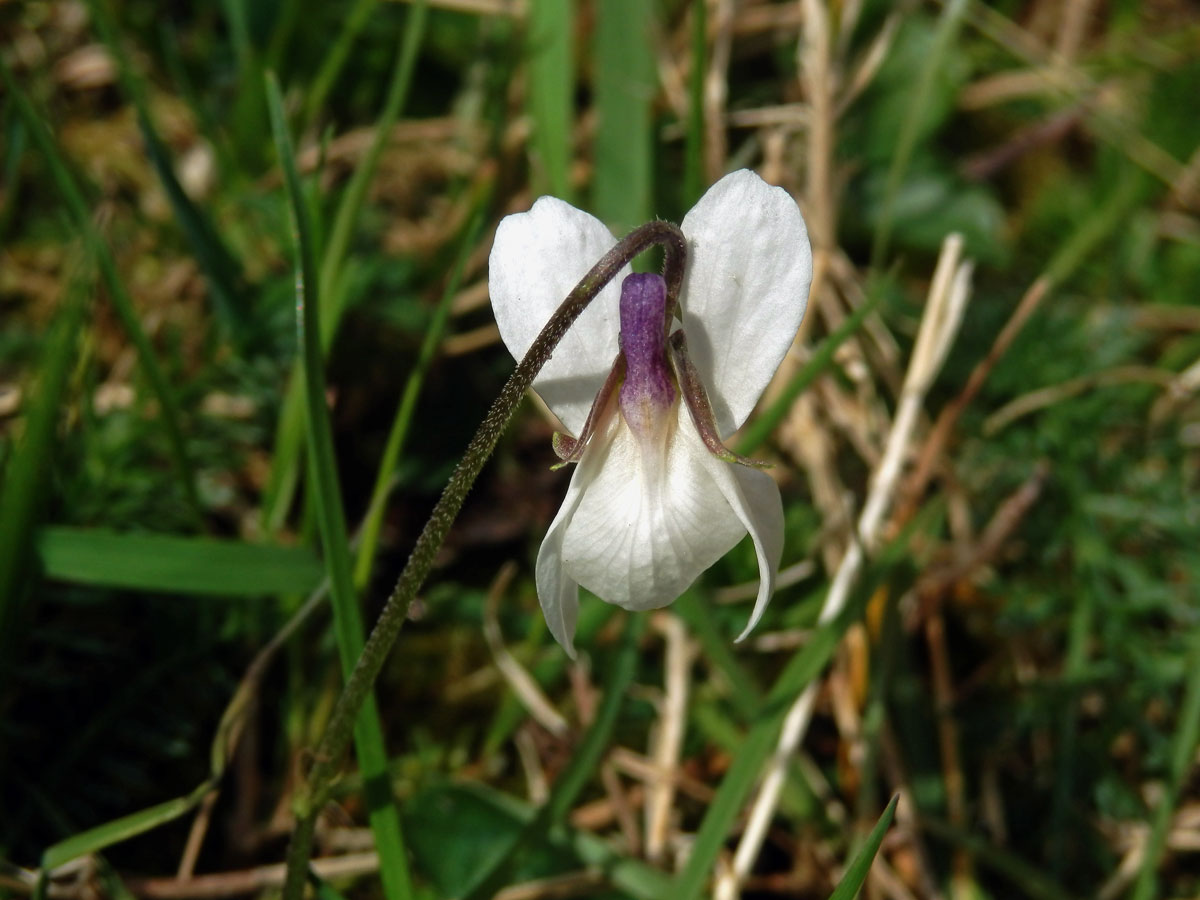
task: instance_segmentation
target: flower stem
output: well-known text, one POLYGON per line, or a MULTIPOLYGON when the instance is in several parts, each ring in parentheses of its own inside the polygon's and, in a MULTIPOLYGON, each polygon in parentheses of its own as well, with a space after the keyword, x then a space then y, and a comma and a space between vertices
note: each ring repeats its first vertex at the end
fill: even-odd
POLYGON ((686 242, 677 225, 657 220, 636 229, 616 244, 582 279, 553 314, 502 389, 467 448, 417 540, 406 565, 388 599, 341 694, 315 752, 313 767, 292 800, 296 824, 288 851, 283 900, 301 900, 317 815, 327 800, 334 774, 353 734, 354 723, 408 614, 409 606, 430 571, 436 555, 473 484, 526 391, 563 336, 587 306, 627 263, 652 245, 661 244, 665 250, 664 275, 667 285, 669 306, 677 306, 686 260, 686 242))

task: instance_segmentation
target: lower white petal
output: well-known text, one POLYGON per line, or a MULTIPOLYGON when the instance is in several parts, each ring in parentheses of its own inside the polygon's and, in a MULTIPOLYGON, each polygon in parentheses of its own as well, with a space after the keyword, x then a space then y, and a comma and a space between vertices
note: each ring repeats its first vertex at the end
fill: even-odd
POLYGON ((680 404, 658 453, 635 437, 620 417, 614 417, 604 435, 595 435, 576 477, 588 477, 559 544, 564 575, 609 602, 634 610, 657 608, 671 603, 706 569, 727 552, 749 531, 755 541, 763 585, 752 621, 756 621, 770 595, 782 545, 782 507, 777 488, 767 475, 720 461, 708 452, 684 406, 680 404))

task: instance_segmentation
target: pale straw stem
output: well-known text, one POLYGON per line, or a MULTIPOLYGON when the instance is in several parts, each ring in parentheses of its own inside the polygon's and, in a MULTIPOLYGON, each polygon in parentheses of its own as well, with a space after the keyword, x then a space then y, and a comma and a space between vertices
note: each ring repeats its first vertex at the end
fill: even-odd
POLYGON ((652 862, 661 862, 668 844, 668 833, 676 788, 675 772, 678 768, 685 729, 690 670, 693 654, 686 627, 679 617, 668 613, 653 618, 653 625, 664 634, 666 643, 665 666, 665 694, 660 705, 660 717, 651 752, 654 765, 654 778, 648 785, 646 805, 646 858, 652 862))
POLYGON ((483 620, 484 635, 495 664, 504 680, 532 718, 553 735, 563 737, 570 731, 567 721, 554 707, 530 673, 517 661, 505 644, 498 619, 499 602, 516 572, 516 566, 510 561, 503 565, 487 595, 483 620))

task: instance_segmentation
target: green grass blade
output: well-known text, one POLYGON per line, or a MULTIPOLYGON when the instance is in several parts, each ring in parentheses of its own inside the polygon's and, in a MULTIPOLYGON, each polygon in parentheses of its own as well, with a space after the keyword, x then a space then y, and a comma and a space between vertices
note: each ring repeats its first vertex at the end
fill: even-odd
POLYGON ((1093 213, 1083 218, 1079 225, 1063 243, 1046 268, 1045 277, 1053 287, 1063 284, 1092 252, 1117 229, 1126 226, 1139 203, 1143 202, 1150 188, 1148 180, 1141 172, 1131 166, 1125 166, 1117 178, 1116 188, 1104 200, 1093 213))
POLYGON ((52 178, 60 192, 78 231, 97 260, 115 311, 136 353, 139 364, 160 406, 162 419, 174 465, 186 499, 198 525, 203 525, 203 512, 196 489, 194 473, 184 444, 178 404, 155 358, 153 348, 141 325, 131 298, 121 282, 112 255, 93 225, 83 193, 74 179, 51 134, 39 117, 28 97, 16 82, 6 62, 0 57, 0 74, 11 98, 51 173, 52 178))
POLYGON ((5 185, 3 206, 0 210, 0 241, 5 239, 19 206, 18 199, 21 195, 20 182, 21 168, 20 164, 24 154, 27 132, 25 125, 19 117, 10 117, 6 115, 0 122, 0 126, 4 131, 5 145, 3 151, 3 160, 0 164, 0 184, 5 185))
POLYGON ((656 5, 642 0, 606 0, 596 7, 597 20, 594 49, 594 78, 595 100, 598 117, 595 136, 592 204, 594 213, 620 234, 652 218, 652 105, 657 85, 654 39, 656 5))
POLYGON ((841 344, 858 331, 879 302, 882 293, 877 290, 871 293, 866 301, 815 349, 810 359, 777 396, 770 406, 759 414, 745 429, 736 447, 736 453, 748 456, 756 452, 789 412, 797 397, 818 377, 832 365, 834 356, 841 344))
POLYGON ((88 6, 101 38, 116 62, 118 76, 124 92, 134 105, 149 159, 160 181, 178 223, 209 285, 218 314, 235 336, 244 334, 248 300, 244 287, 241 267, 219 236, 213 224, 200 208, 195 205, 179 183, 169 151, 158 132, 143 85, 134 72, 104 0, 89 0, 88 6))
POLYGON ((352 46, 380 0, 357 0, 344 17, 341 29, 329 50, 325 53, 305 99, 302 119, 305 131, 310 130, 315 124, 329 94, 348 58, 352 46))
POLYGON ((355 566, 355 584, 358 590, 364 590, 369 583, 388 497, 391 492, 394 474, 405 445, 424 379, 445 331, 453 298, 457 292, 468 257, 475 244, 482 221, 481 208, 466 228, 452 272, 426 331, 413 369, 408 376, 387 440, 361 530, 355 566))
MULTIPOLYGON (((1015 853, 999 848, 979 836, 965 832, 950 823, 938 818, 922 815, 920 819, 921 829, 928 834, 966 850, 974 860, 995 871, 1014 885, 1020 892, 1017 896, 1027 897, 1033 900, 1076 900, 1075 896, 1062 888, 1039 868, 1030 864, 1015 853)), ((1013 896, 1007 893, 998 893, 994 896, 1013 896)))
POLYGON ((252 37, 247 0, 223 0, 222 4, 237 65, 238 87, 228 118, 236 147, 243 159, 257 163, 263 160, 262 122, 263 96, 262 69, 252 37))
POLYGON ((0 661, 0 679, 13 656, 13 648, 24 632, 30 594, 25 588, 34 527, 43 512, 56 445, 56 431, 63 409, 70 373, 76 361, 76 349, 91 287, 91 266, 79 266, 68 284, 63 302, 45 346, 34 390, 30 392, 23 433, 0 479, 0 661))
MULTIPOLYGON (((277 83, 269 77, 266 86, 271 122, 292 214, 297 258, 297 331, 302 354, 307 417, 309 472, 329 578, 336 637, 344 675, 348 678, 364 646, 362 615, 353 585, 350 555, 326 397, 319 323, 319 298, 311 293, 317 283, 307 205, 304 201, 277 83)), ((377 704, 369 693, 355 726, 355 744, 362 772, 371 825, 380 859, 381 878, 385 895, 391 900, 413 896, 399 814, 392 791, 377 704)))
POLYGON ((263 58, 264 69, 276 71, 281 67, 285 53, 296 35, 297 26, 301 18, 301 0, 280 0, 277 6, 276 14, 263 58))
POLYGON ((1079 709, 1087 686, 1085 679, 1089 661, 1089 650, 1092 645, 1095 615, 1102 576, 1096 575, 1097 564, 1106 551, 1102 541, 1091 530, 1081 529, 1076 534, 1074 553, 1077 563, 1086 574, 1071 612, 1063 674, 1064 684, 1063 703, 1058 724, 1056 772, 1051 801, 1049 850, 1054 878, 1061 877, 1066 860, 1064 849, 1071 831, 1069 821, 1074 789, 1075 772, 1078 765, 1076 741, 1078 736, 1079 709))
POLYGON ((41 860, 41 867, 46 870, 51 870, 75 859, 137 836, 179 818, 195 807, 211 788, 211 782, 206 781, 190 794, 139 811, 77 834, 46 849, 41 860))
POLYGON ((1156 872, 1161 861, 1173 814, 1179 803, 1183 789, 1200 741, 1200 624, 1194 624, 1185 670, 1187 678, 1180 709, 1177 729, 1174 739, 1166 789, 1158 803, 1138 878, 1132 896, 1132 900, 1149 900, 1158 895, 1156 872))
POLYGON ((871 252, 871 269, 875 270, 882 265, 889 246, 896 198, 920 134, 923 112, 928 105, 938 72, 962 24, 967 7, 967 0, 947 0, 943 7, 931 50, 917 78, 895 147, 885 186, 883 200, 871 252))
POLYGON ((249 173, 243 171, 235 160, 235 155, 230 140, 211 98, 198 89, 195 78, 189 71, 183 57, 179 32, 167 19, 158 22, 156 50, 160 53, 166 80, 191 111, 195 119, 197 132, 206 136, 214 152, 217 177, 221 184, 240 187, 250 182, 249 173))
POLYGON ((393 128, 406 104, 418 55, 424 36, 428 10, 426 0, 420 0, 412 5, 401 39, 396 65, 393 71, 383 109, 375 124, 370 146, 358 165, 338 205, 321 262, 320 280, 323 347, 327 351, 340 318, 342 294, 335 291, 356 225, 384 149, 390 139, 393 128))
POLYGON ((532 0, 529 10, 528 61, 528 101, 533 133, 531 143, 534 191, 539 194, 548 193, 570 202, 573 194, 569 171, 572 153, 572 99, 575 85, 572 47, 573 29, 573 4, 554 0, 532 0))
POLYGON ((866 841, 847 870, 842 880, 830 896, 830 900, 854 900, 866 878, 883 839, 893 819, 898 801, 898 795, 892 798, 881 817, 868 836, 866 841))
POLYGON ((318 558, 307 548, 274 546, 216 539, 144 534, 130 534, 94 529, 49 526, 36 533, 36 549, 46 578, 76 583, 154 592, 240 597, 307 593, 315 589, 325 571, 318 558))
POLYGON ((762 699, 757 686, 733 653, 729 635, 721 633, 713 616, 695 588, 691 588, 675 601, 673 609, 692 631, 704 652, 704 657, 712 668, 721 673, 729 687, 735 707, 749 717, 758 707, 762 699))
MULTIPOLYGON (((371 144, 341 198, 323 255, 318 291, 321 319, 321 344, 323 353, 328 353, 344 310, 345 296, 343 266, 353 232, 387 140, 406 102, 417 56, 423 39, 428 5, 422 0, 413 6, 405 28, 384 108, 376 122, 371 144)), ((274 449, 271 475, 263 505, 268 531, 275 531, 282 525, 295 492, 303 451, 303 403, 298 373, 293 375, 284 398, 274 449)))

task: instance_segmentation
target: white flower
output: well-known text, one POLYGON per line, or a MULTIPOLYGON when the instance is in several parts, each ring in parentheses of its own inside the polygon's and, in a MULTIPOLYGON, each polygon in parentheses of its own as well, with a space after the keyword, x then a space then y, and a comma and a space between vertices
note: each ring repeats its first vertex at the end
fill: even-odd
MULTIPOLYGON (((750 533, 760 568, 760 590, 745 635, 757 624, 771 595, 783 549, 783 512, 778 488, 767 474, 738 463, 718 443, 742 426, 785 355, 804 314, 813 266, 805 224, 792 197, 743 169, 717 182, 682 221, 688 254, 680 305, 687 352, 681 354, 679 338, 665 339, 665 289, 658 275, 630 276, 629 266, 609 283, 566 334, 533 386, 574 437, 555 444, 561 455, 578 462, 565 498, 542 544, 536 564, 537 590, 551 633, 572 655, 580 586, 625 609, 644 610, 669 605, 706 569, 750 533)), ((542 197, 526 212, 501 221, 490 258, 489 288, 496 320, 507 348, 520 361, 556 307, 617 240, 600 221, 556 198, 542 197)))

